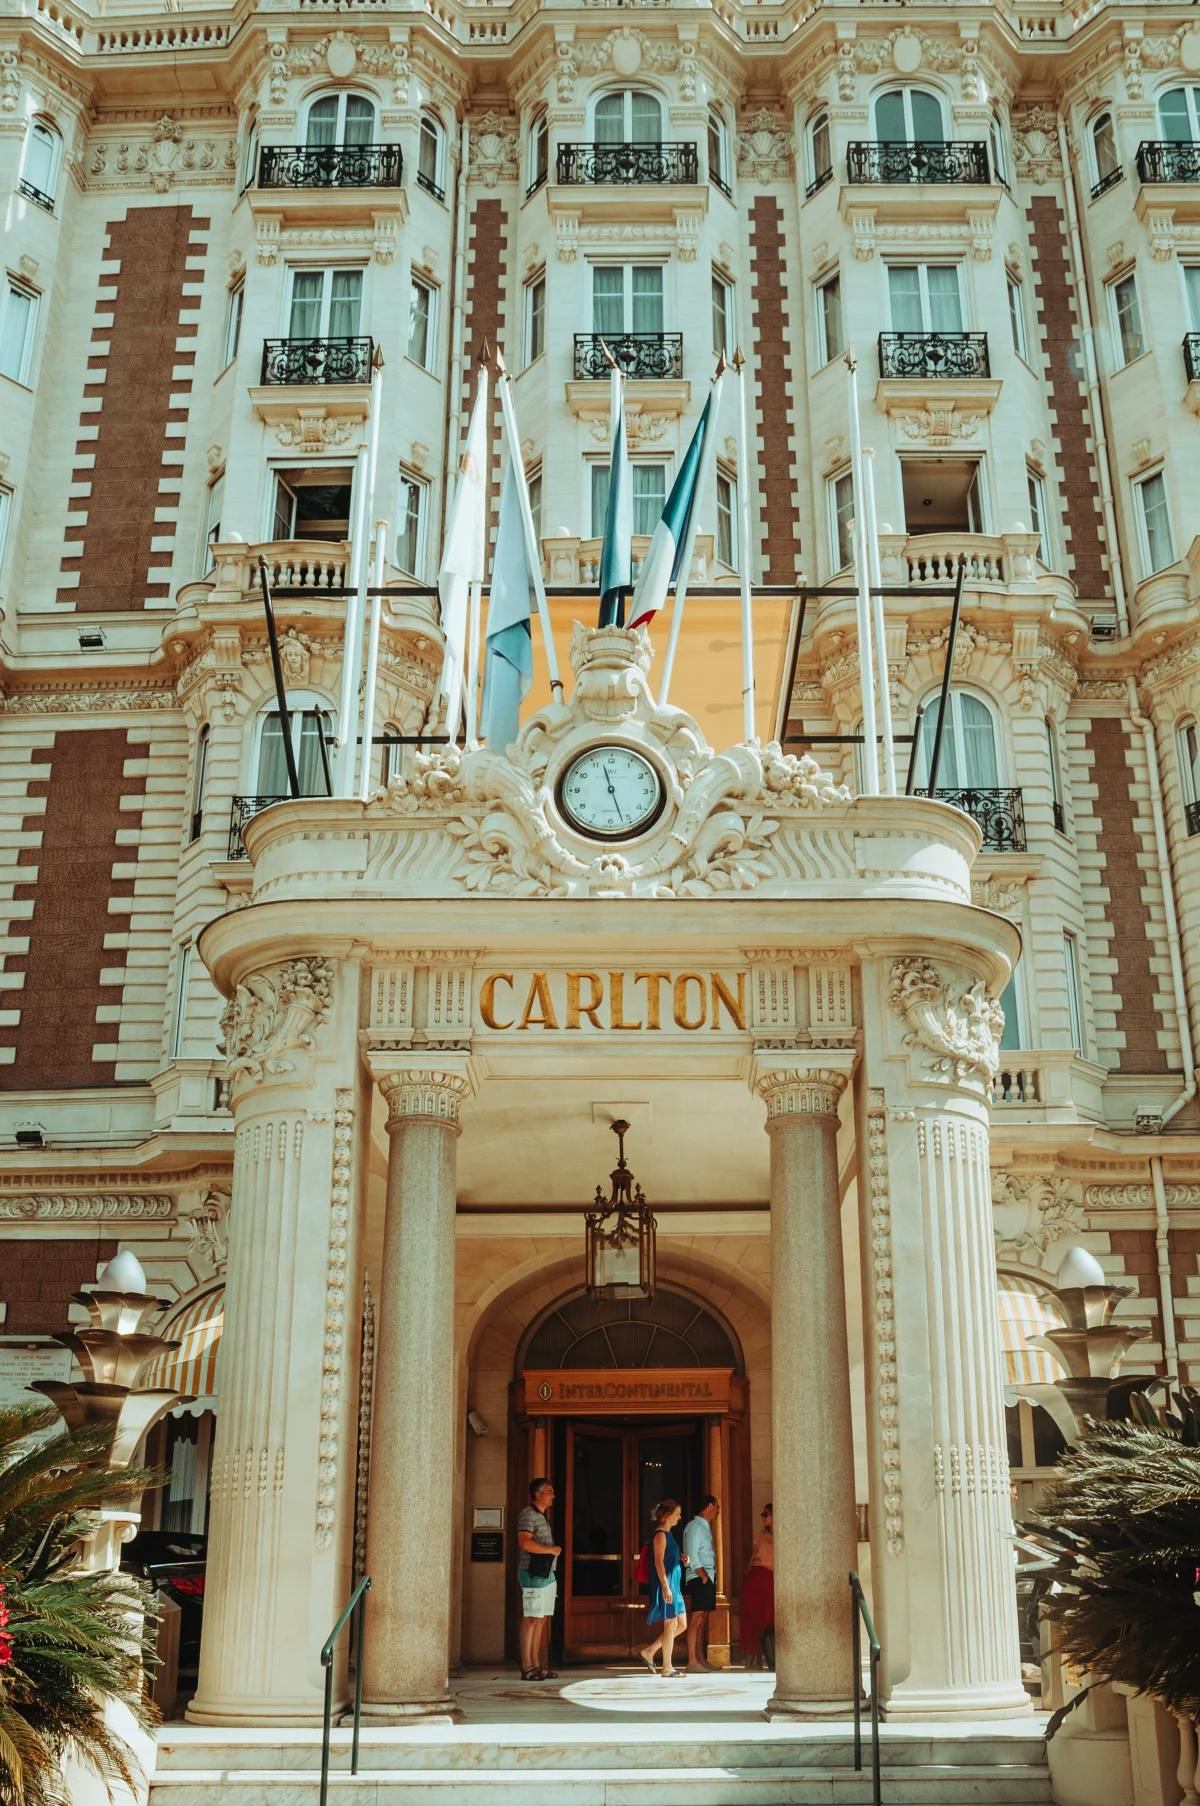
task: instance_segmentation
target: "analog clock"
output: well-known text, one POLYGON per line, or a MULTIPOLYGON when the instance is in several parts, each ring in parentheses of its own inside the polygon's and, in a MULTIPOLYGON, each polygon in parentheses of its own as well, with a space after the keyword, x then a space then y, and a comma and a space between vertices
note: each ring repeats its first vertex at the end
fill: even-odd
POLYGON ((567 821, 579 832, 594 838, 609 840, 631 838, 646 831, 658 818, 665 804, 665 787, 656 766, 638 751, 623 745, 595 745, 576 755, 565 768, 557 786, 557 803, 567 821))

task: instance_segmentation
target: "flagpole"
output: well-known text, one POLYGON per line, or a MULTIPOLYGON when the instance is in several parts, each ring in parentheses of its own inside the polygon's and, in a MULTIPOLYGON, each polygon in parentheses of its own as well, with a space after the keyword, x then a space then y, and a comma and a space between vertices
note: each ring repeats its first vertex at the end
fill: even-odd
POLYGON ((857 365, 852 349, 848 348, 845 355, 852 481, 855 503, 856 622, 858 642, 863 744, 863 794, 878 794, 878 767, 871 631, 869 558, 858 404, 857 365))
POLYGON ((355 472, 355 500, 343 641, 343 660, 338 719, 337 793, 349 798, 354 791, 356 745, 354 731, 362 656, 363 632, 369 566, 367 540, 377 461, 381 411, 382 353, 377 345, 373 353, 367 442, 359 448, 355 472))
POLYGON ((470 746, 478 741, 479 709, 480 645, 481 613, 481 583, 472 579, 469 590, 467 665, 466 728, 466 744, 470 746))
POLYGON ((747 439, 745 361, 739 345, 732 360, 739 386, 737 469, 740 538, 742 658, 743 735, 747 744, 756 740, 754 650, 753 638, 749 482, 747 439))
POLYGON ((383 582, 388 523, 378 519, 375 523, 375 548, 373 564, 372 587, 376 592, 371 599, 371 613, 367 649, 367 663, 363 711, 362 742, 362 760, 359 791, 360 801, 367 802, 370 793, 379 655, 383 598, 380 592, 383 582))
POLYGON ((862 451, 864 487, 864 506, 869 568, 875 666, 878 678, 879 726, 882 743, 885 793, 892 797, 898 793, 886 637, 886 628, 877 524, 874 473, 874 448, 864 447, 862 451))
POLYGON ((481 583, 487 555, 486 484, 487 447, 474 454, 471 449, 477 420, 485 441, 490 349, 485 340, 476 358, 477 366, 475 392, 468 420, 466 444, 460 455, 458 481, 447 512, 447 523, 438 575, 438 588, 445 648, 433 704, 443 697, 446 703, 446 732, 452 742, 456 740, 466 680, 471 583, 481 583), (469 547, 477 573, 473 576, 458 567, 463 550, 453 539, 464 525, 471 540, 475 536, 470 518, 460 523, 459 514, 469 500, 462 487, 469 477, 480 490, 478 504, 481 514, 479 547, 469 547), (461 625, 463 642, 460 648, 456 637, 460 630, 457 579, 467 578, 467 605, 461 625), (474 470, 471 459, 477 455, 482 468, 474 470), (456 562, 448 565, 445 560, 452 554, 456 562))
MULTIPOLYGON (((659 691, 659 703, 665 706, 668 700, 675 660, 681 629, 684 606, 686 602, 695 540, 698 528, 698 508, 694 508, 690 515, 688 536, 678 584, 675 591, 669 634, 659 691)), ((722 351, 710 387, 716 391, 713 400, 714 410, 719 406, 720 392, 727 363, 722 351)), ((699 484, 703 479, 702 472, 697 480, 699 484)))
POLYGON ((509 453, 516 474, 518 498, 524 531, 529 568, 533 576, 535 600, 543 635, 551 690, 557 693, 556 699, 562 701, 563 690, 544 585, 541 548, 537 540, 520 446, 510 377, 499 350, 496 354, 503 419, 509 453))

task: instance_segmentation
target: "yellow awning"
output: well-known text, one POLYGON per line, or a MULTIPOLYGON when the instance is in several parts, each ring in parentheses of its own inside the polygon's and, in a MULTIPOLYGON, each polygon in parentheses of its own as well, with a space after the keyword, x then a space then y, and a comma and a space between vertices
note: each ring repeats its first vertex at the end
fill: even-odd
POLYGON ((223 1320, 224 1286, 182 1303, 164 1321, 161 1332, 165 1338, 178 1341, 179 1347, 158 1357, 146 1370, 140 1382, 144 1388, 168 1387, 188 1396, 214 1398, 217 1391, 217 1371, 223 1320))
POLYGON ((1013 1275, 1000 1275, 998 1299, 1006 1385, 1016 1387, 1028 1384, 1052 1383, 1065 1375, 1065 1365, 1049 1351, 1029 1345, 1029 1338, 1063 1326, 1063 1317, 1052 1299, 1031 1280, 1013 1275))

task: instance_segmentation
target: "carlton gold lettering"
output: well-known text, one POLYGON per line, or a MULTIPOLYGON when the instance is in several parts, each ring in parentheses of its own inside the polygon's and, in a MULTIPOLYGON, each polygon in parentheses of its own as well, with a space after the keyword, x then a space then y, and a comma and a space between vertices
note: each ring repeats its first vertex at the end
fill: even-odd
POLYGON ((624 986, 625 974, 621 972, 610 972, 608 976, 609 980, 610 1008, 610 1024, 613 1030, 639 1030, 643 1026, 641 1021, 626 1021, 624 1014, 624 986))
POLYGON ((639 971, 634 974, 635 982, 646 982, 648 997, 648 1013, 646 1025, 648 1030, 661 1030, 661 1014, 660 1010, 661 984, 670 982, 670 974, 665 972, 639 971))
POLYGON ((558 1023, 547 978, 544 973, 533 973, 526 1004, 519 1025, 521 1031, 534 1025, 551 1029, 558 1029, 558 1023), (534 1014, 534 1004, 538 1004, 539 1014, 534 1014))
POLYGON ((497 984, 504 983, 511 988, 513 984, 513 976, 507 972, 491 974, 484 980, 480 994, 480 1012, 485 1026, 494 1030, 503 1030, 513 1027, 513 1021, 500 1021, 495 1014, 495 992, 497 984))
POLYGON ((709 972, 712 995, 711 1029, 717 1030, 720 1025, 720 1005, 724 1004, 734 1026, 744 1031, 746 1026, 745 1011, 745 972, 737 973, 737 997, 733 996, 725 982, 718 972, 709 972))
POLYGON ((566 975, 567 995, 566 1030, 578 1030, 581 1025, 580 1016, 587 1016, 593 1027, 599 1029, 605 1026, 599 1019, 598 1013, 603 1001, 603 983, 598 973, 587 971, 568 971, 566 975), (581 987, 585 980, 591 989, 591 1002, 584 1002, 581 998, 581 987))
POLYGON ((675 979, 673 989, 673 1015, 676 1026, 687 1031, 703 1028, 707 1015, 707 994, 703 976, 697 973, 682 973, 675 979), (699 1015, 694 1018, 688 1014, 687 1000, 687 986, 693 983, 699 988, 699 1015))

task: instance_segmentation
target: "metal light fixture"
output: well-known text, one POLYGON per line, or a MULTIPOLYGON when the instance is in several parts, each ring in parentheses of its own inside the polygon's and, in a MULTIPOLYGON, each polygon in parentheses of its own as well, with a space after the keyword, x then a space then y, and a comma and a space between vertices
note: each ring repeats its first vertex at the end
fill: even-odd
POLYGON ((610 1125, 619 1142, 619 1162, 610 1174, 611 1188, 608 1199, 597 1185, 593 1207, 585 1213, 586 1231, 586 1284, 589 1295, 611 1299, 654 1296, 656 1220, 625 1159, 624 1138, 631 1124, 619 1119, 610 1125))

